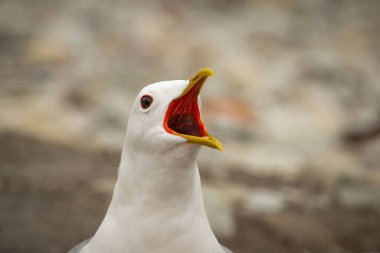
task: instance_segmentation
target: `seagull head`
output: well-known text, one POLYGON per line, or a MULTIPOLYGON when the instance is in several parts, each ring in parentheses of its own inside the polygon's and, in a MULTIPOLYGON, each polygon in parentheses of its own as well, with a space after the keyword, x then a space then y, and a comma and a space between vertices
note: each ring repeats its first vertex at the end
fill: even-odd
POLYGON ((205 125, 201 117, 200 106, 200 98, 199 94, 204 84, 208 77, 214 75, 210 69, 205 68, 200 70, 192 77, 188 80, 183 80, 165 81, 151 84, 143 88, 138 95, 136 99, 129 118, 126 140, 126 145, 132 145, 134 150, 141 150, 145 152, 154 152, 155 150, 178 149, 198 149, 203 145, 223 151, 223 146, 216 138, 209 134, 205 125))

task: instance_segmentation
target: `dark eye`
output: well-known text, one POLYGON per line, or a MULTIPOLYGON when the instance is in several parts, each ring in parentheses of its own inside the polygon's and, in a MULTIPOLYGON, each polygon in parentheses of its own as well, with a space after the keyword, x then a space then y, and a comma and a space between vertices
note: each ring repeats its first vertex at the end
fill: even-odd
POLYGON ((152 97, 148 95, 145 95, 141 97, 141 106, 143 109, 147 109, 152 103, 153 102, 153 98, 152 97))

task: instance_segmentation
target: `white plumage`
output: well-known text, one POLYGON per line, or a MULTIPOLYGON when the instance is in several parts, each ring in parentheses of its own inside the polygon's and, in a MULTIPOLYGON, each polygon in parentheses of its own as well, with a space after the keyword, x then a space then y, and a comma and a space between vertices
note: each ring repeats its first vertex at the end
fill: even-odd
POLYGON ((137 97, 130 114, 118 175, 111 202, 106 215, 96 233, 92 238, 71 250, 70 252, 91 253, 222 253, 231 252, 220 245, 210 227, 205 211, 198 168, 196 163, 196 159, 202 144, 216 148, 221 149, 221 145, 215 138, 208 134, 197 113, 198 108, 190 108, 191 103, 198 103, 198 94, 204 82, 213 73, 208 69, 201 69, 190 81, 178 80, 155 83, 143 88, 137 97), (178 101, 180 108, 169 109, 173 101, 178 101), (189 134, 197 132, 196 137, 189 134))

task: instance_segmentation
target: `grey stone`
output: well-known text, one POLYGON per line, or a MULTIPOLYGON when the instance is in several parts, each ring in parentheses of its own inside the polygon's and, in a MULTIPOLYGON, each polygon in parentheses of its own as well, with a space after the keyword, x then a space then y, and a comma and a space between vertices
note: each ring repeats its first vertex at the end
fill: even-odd
POLYGON ((285 195, 278 191, 271 190, 267 189, 253 189, 250 194, 246 198, 244 204, 246 211, 256 213, 276 213, 282 211, 286 208, 287 202, 285 195))
POLYGON ((231 199, 220 189, 216 187, 209 185, 203 185, 202 187, 204 195, 205 206, 208 218, 209 218, 210 224, 213 230, 217 235, 225 238, 234 236, 236 232, 236 226, 234 212, 233 203, 231 199))

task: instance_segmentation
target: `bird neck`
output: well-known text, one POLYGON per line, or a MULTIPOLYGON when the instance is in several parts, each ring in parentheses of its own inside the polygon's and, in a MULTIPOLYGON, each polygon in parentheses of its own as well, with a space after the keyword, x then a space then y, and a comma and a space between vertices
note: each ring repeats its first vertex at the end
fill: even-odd
POLYGON ((123 151, 118 178, 107 214, 90 244, 84 249, 83 253, 118 252, 138 252, 145 253, 154 252, 161 253, 176 252, 191 253, 195 252, 204 253, 219 253, 223 252, 212 231, 206 215, 204 206, 199 173, 195 160, 199 150, 194 148, 190 145, 184 145, 185 148, 190 148, 189 152, 172 152, 176 157, 167 157, 163 159, 162 155, 151 153, 147 155, 134 152, 123 151))
POLYGON ((179 211, 189 204, 195 207, 203 208, 203 204, 199 172, 196 163, 196 158, 200 148, 192 148, 186 152, 172 152, 170 156, 163 157, 161 153, 131 152, 124 149, 119 169, 119 174, 114 193, 113 201, 117 201, 118 205, 127 207, 132 206, 156 212, 160 212, 171 211, 169 212, 179 211))

